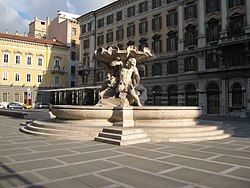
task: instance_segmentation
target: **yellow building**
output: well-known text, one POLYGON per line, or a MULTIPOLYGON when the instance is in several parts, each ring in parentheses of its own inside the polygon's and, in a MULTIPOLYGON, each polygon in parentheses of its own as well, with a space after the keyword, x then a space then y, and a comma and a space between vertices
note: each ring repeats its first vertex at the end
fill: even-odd
POLYGON ((0 85, 0 102, 18 102, 28 104, 34 106, 39 103, 49 102, 49 93, 42 90, 46 89, 66 87, 67 81, 67 73, 68 53, 69 47, 62 43, 57 41, 39 39, 35 38, 0 33, 0 55, 1 59, 0 64, 0 74, 1 78, 0 85))

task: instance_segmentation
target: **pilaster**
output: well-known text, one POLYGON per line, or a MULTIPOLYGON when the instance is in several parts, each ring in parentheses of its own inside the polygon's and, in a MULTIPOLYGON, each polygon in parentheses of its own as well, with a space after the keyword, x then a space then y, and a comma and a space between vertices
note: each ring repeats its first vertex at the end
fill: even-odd
POLYGON ((247 27, 245 29, 245 34, 250 34, 250 1, 248 0, 246 0, 246 8, 247 22, 247 27))
POLYGON ((183 0, 180 0, 178 6, 178 28, 179 26, 178 30, 179 34, 178 47, 178 52, 180 52, 184 51, 184 15, 183 0))
POLYGON ((205 4, 204 0, 199 0, 198 3, 198 10, 199 28, 198 44, 198 48, 202 48, 206 46, 206 41, 205 24, 205 8, 204 4, 205 4))
POLYGON ((227 13, 228 15, 227 8, 227 0, 221 0, 221 5, 222 21, 222 31, 220 33, 220 38, 226 38, 228 35, 227 24, 228 26, 227 17, 227 13))

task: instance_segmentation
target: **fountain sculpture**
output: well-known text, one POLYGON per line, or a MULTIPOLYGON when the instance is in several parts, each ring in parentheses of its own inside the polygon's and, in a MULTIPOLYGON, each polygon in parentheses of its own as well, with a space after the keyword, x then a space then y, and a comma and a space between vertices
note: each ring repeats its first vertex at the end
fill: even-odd
POLYGON ((147 92, 146 88, 140 84, 140 78, 137 65, 155 57, 153 53, 149 48, 145 48, 141 52, 134 46, 130 46, 125 50, 121 50, 116 46, 111 46, 107 49, 101 48, 97 49, 94 56, 95 60, 103 66, 107 74, 106 79, 100 91, 100 99, 96 106, 85 106, 57 105, 53 106, 52 112, 57 118, 46 121, 34 121, 29 123, 20 130, 30 134, 54 136, 66 139, 95 140, 120 145, 126 145, 152 141, 159 142, 195 141, 217 139, 229 137, 232 133, 231 129, 223 127, 222 124, 218 125, 205 124, 199 126, 197 119, 201 114, 201 107, 171 106, 143 106, 146 100, 147 92))

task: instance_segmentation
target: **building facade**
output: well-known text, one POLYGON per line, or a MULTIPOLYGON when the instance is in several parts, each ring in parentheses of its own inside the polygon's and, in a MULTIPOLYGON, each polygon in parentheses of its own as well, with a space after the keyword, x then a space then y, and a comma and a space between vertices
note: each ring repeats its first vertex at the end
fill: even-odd
POLYGON ((141 75, 141 82, 148 89, 148 105, 185 105, 189 106, 198 105, 202 107, 204 115, 238 116, 244 117, 250 114, 250 1, 246 0, 119 0, 97 10, 85 14, 78 18, 81 27, 80 40, 81 51, 80 55, 79 80, 80 85, 95 85, 101 83, 105 76, 105 73, 92 58, 95 49, 99 47, 107 47, 111 45, 116 45, 120 48, 125 48, 129 45, 135 45, 141 50, 146 46, 152 49, 157 56, 154 60, 138 66, 139 71, 141 75))
POLYGON ((67 69, 68 71, 67 76, 68 74, 68 80, 67 87, 73 87, 77 85, 77 76, 79 61, 79 41, 80 27, 77 20, 75 19, 80 16, 78 15, 77 15, 61 11, 57 11, 57 17, 52 20, 51 20, 47 16, 46 21, 38 20, 37 16, 34 19, 29 25, 29 35, 27 36, 38 38, 46 39, 51 40, 55 39, 65 44, 71 48, 68 52, 68 65, 67 69))
POLYGON ((46 89, 66 87, 67 83, 67 64, 69 47, 62 43, 50 40, 39 39, 15 35, 0 33, 0 59, 1 57, 0 66, 1 77, 0 88, 0 102, 16 102, 23 103, 34 106, 38 103, 48 103, 50 98, 49 93, 43 91, 46 89))

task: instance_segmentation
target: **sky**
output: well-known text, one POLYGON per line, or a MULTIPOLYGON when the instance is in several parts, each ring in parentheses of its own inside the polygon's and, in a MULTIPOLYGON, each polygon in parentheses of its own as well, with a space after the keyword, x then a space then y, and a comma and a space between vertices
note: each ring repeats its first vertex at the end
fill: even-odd
POLYGON ((46 17, 49 17, 52 21, 57 15, 57 11, 59 10, 79 15, 83 15, 84 14, 102 7, 114 1, 115 0, 0 0, 0 33, 5 33, 6 28, 9 34, 15 34, 18 30, 19 35, 23 35, 28 32, 28 26, 30 22, 34 20, 34 17, 38 17, 39 20, 46 20, 46 17))

